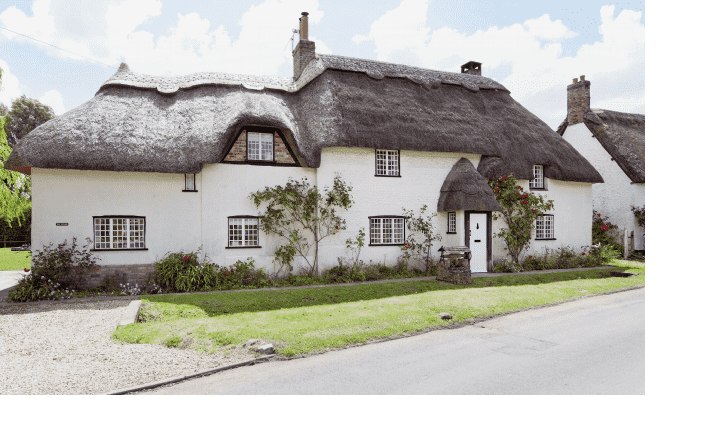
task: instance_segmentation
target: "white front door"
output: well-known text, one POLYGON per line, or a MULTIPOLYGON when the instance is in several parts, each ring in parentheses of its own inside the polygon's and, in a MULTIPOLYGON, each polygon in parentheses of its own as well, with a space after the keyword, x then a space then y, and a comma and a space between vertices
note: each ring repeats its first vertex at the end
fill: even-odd
POLYGON ((471 255, 470 268, 472 273, 487 272, 487 243, 486 224, 487 214, 471 213, 469 216, 470 236, 469 247, 471 251, 471 255))

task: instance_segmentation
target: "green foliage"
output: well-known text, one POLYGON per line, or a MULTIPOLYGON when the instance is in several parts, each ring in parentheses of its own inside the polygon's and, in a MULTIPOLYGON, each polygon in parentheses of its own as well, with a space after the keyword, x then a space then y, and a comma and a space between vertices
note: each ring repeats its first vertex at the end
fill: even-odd
POLYGON ((438 213, 433 213, 427 216, 423 216, 427 209, 427 205, 423 205, 418 216, 414 218, 414 212, 403 208, 403 214, 409 232, 406 236, 403 247, 401 247, 402 255, 400 256, 406 260, 412 258, 424 264, 426 271, 429 271, 433 264, 432 247, 433 241, 441 241, 441 235, 435 232, 433 220, 438 213))
MULTIPOLYGON (((19 220, 22 225, 18 225, 17 221, 0 219, 0 240, 9 241, 21 241, 24 243, 30 243, 31 239, 31 217, 32 211, 30 206, 24 208, 23 215, 19 216, 19 220)), ((22 245, 20 242, 13 245, 16 246, 22 245)))
POLYGON ((617 241, 619 237, 617 225, 613 224, 602 216, 602 215, 594 210, 593 212, 592 231, 592 244, 595 245, 599 244, 609 246, 613 248, 616 251, 623 253, 623 245, 617 241))
POLYGON ((502 239, 514 263, 518 264, 523 252, 529 248, 535 227, 535 222, 537 218, 553 208, 553 200, 546 201, 544 197, 530 193, 523 193, 523 187, 518 185, 512 174, 488 182, 494 192, 496 200, 500 203, 503 209, 499 212, 494 212, 494 220, 501 218, 508 226, 493 234, 502 239))
POLYGON ((639 225, 643 228, 645 228, 645 204, 643 207, 639 207, 631 206, 631 208, 636 218, 639 225))
POLYGON ((29 219, 31 206, 30 199, 30 181, 29 177, 23 174, 5 169, 4 165, 12 150, 8 144, 4 127, 4 123, 6 118, 0 117, 0 217, 8 227, 12 228, 14 220, 18 226, 25 226, 25 233, 29 233, 29 228, 30 224, 29 219))
POLYGON ((16 145, 18 141, 40 125, 55 117, 53 110, 48 106, 43 104, 39 101, 23 95, 13 101, 9 111, 5 118, 4 128, 7 135, 8 144, 12 147, 16 145))
POLYGON ((360 253, 362 248, 365 244, 365 238, 366 234, 364 231, 364 227, 361 227, 355 239, 349 238, 346 240, 346 244, 347 250, 351 252, 351 259, 352 263, 351 268, 351 273, 356 270, 357 270, 359 266, 363 264, 363 262, 359 261, 360 253))
POLYGON ((494 273, 513 273, 523 271, 523 267, 515 261, 510 261, 504 258, 494 261, 493 270, 494 273))
POLYGON ((265 210, 260 216, 260 227, 264 232, 278 235, 287 242, 275 251, 275 261, 290 269, 295 255, 299 255, 307 262, 310 274, 318 274, 318 248, 320 240, 346 229, 346 222, 338 214, 340 209, 347 210, 354 204, 350 193, 353 188, 341 179, 337 173, 332 188, 325 187, 323 194, 319 191, 317 186, 311 186, 304 177, 301 181, 289 179, 285 186, 268 187, 249 196, 259 210, 262 203, 267 202, 265 210), (311 256, 311 249, 315 250, 311 256))
POLYGON ((80 288, 84 275, 95 269, 98 258, 89 253, 90 238, 85 238, 88 242, 81 251, 77 247, 76 238, 73 238, 71 246, 65 241, 54 248, 52 243, 48 246, 44 246, 42 251, 38 250, 36 254, 32 259, 32 272, 19 282, 17 287, 10 291, 8 301, 32 301, 44 299, 65 299, 71 296, 75 290, 80 288))

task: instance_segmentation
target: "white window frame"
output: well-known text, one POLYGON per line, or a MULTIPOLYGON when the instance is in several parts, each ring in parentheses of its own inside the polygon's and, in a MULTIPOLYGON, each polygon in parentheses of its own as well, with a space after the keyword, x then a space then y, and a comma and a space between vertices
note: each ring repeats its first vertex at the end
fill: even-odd
POLYGON ((247 160, 254 161, 274 161, 274 133, 252 132, 247 132, 247 160))
POLYGON ((457 221, 456 216, 456 212, 448 212, 448 224, 447 233, 455 234, 456 232, 456 225, 457 221))
POLYGON ((405 218, 401 216, 374 216, 369 218, 370 222, 370 241, 369 245, 402 245, 405 240, 405 218))
POLYGON ((375 150, 375 176, 389 176, 393 177, 400 176, 400 155, 398 150, 375 150))
POLYGON ((194 192, 196 191, 195 182, 195 174, 190 173, 186 173, 185 176, 185 184, 183 192, 184 191, 189 191, 194 192))
POLYGON ((529 183, 529 189, 545 189, 545 181, 543 165, 533 165, 533 179, 529 183))
POLYGON ((256 247, 260 247, 259 240, 259 218, 255 216, 230 216, 228 219, 228 248, 256 247))
POLYGON ((146 249, 145 238, 146 230, 145 217, 137 216, 93 216, 94 250, 129 250, 146 249))
POLYGON ((545 214, 536 218, 536 240, 550 240, 555 239, 554 215, 545 214))

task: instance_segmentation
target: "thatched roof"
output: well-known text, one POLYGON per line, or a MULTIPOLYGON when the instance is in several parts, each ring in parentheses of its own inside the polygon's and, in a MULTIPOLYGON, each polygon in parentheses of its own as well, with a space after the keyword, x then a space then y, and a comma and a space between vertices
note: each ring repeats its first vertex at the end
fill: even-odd
POLYGON ((476 211, 499 211, 503 208, 497 201, 486 179, 482 176, 468 159, 462 157, 453 167, 446 178, 441 188, 437 207, 437 211, 471 210, 476 211))
POLYGON ((518 178, 531 179, 533 164, 544 164, 547 177, 563 180, 587 182, 603 182, 598 172, 563 139, 538 118, 512 99, 508 91, 495 81, 475 75, 434 71, 394 64, 335 56, 320 55, 304 69, 297 82, 287 79, 203 73, 175 78, 154 77, 134 74, 123 65, 90 101, 40 126, 24 138, 15 148, 12 166, 75 169, 164 172, 200 172, 203 163, 219 163, 242 125, 263 125, 281 128, 301 163, 309 167, 319 167, 322 148, 336 146, 470 153, 500 157, 502 175, 512 173, 518 178))
MULTIPOLYGON (((583 122, 633 183, 645 183, 645 115, 625 113, 600 109, 590 109, 583 112, 583 122)), ((563 136, 568 124, 565 119, 556 132, 563 136)))

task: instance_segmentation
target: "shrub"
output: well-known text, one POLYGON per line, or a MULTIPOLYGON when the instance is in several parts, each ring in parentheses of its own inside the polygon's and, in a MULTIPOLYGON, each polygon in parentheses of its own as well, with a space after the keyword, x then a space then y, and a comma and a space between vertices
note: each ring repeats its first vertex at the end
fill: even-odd
POLYGON ((157 283, 161 288, 177 292, 204 291, 216 289, 219 284, 218 278, 217 265, 209 263, 206 256, 201 263, 197 260, 200 250, 188 253, 183 252, 175 253, 167 253, 165 257, 154 264, 155 268, 154 275, 157 283))
POLYGON ((596 259, 599 265, 606 264, 612 260, 620 256, 620 252, 613 246, 609 245, 598 244, 591 247, 590 251, 592 256, 596 259))
POLYGON ((504 258, 495 261, 493 267, 493 272, 497 273, 501 273, 508 272, 513 273, 523 271, 523 267, 517 263, 513 261, 508 260, 504 258))
POLYGON ((72 289, 63 289, 60 284, 51 279, 33 272, 21 280, 15 288, 10 291, 7 300, 10 302, 27 302, 43 300, 61 300, 71 298, 76 290, 72 289))
POLYGON ((597 245, 597 244, 610 245, 619 253, 623 253, 623 245, 618 242, 619 235, 618 234, 618 227, 602 217, 602 215, 594 210, 592 226, 592 244, 597 245))

